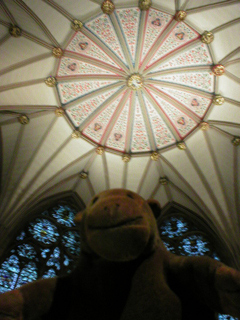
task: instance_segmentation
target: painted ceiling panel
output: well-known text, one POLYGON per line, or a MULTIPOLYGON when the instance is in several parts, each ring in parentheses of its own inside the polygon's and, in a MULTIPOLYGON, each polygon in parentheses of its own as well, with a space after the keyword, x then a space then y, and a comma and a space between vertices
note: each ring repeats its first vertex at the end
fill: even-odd
POLYGON ((93 62, 99 61, 102 62, 106 63, 115 67, 119 68, 115 61, 114 60, 106 54, 102 48, 87 36, 81 32, 78 32, 74 34, 74 36, 70 39, 69 43, 66 48, 66 51, 73 52, 79 54, 81 58, 81 56, 92 58, 93 62))

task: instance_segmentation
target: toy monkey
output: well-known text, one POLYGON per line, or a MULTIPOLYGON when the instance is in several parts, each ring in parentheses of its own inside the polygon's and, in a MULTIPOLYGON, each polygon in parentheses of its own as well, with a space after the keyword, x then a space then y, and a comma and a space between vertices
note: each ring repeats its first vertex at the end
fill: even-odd
POLYGON ((78 267, 69 275, 65 277, 44 279, 30 283, 12 291, 0 295, 0 320, 94 320, 201 320, 214 319, 214 312, 230 314, 235 317, 240 317, 240 272, 208 257, 189 257, 177 256, 167 251, 160 238, 155 217, 161 211, 158 202, 154 200, 145 201, 142 197, 130 191, 121 189, 115 189, 102 192, 89 203, 85 210, 77 214, 75 220, 79 228, 81 239, 81 251, 78 267))

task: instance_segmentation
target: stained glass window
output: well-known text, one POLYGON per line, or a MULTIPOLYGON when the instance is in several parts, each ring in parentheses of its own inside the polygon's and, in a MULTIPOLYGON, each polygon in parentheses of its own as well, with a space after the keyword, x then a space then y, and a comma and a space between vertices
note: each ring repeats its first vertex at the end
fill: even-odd
MULTIPOLYGON (((166 214, 160 219, 159 224, 159 229, 161 237, 167 249, 173 253, 178 255, 191 256, 201 256, 206 255, 220 261, 221 259, 219 255, 211 242, 208 237, 207 232, 201 230, 189 219, 188 219, 180 213, 174 213, 166 214)), ((218 314, 217 316, 218 320, 239 320, 236 318, 232 317, 228 315, 218 314)))
POLYGON ((83 208, 72 201, 65 202, 61 201, 55 201, 51 207, 46 208, 26 225, 24 229, 19 232, 7 253, 5 254, 4 259, 0 264, 0 293, 17 288, 24 284, 40 278, 49 278, 69 273, 75 268, 80 252, 80 238, 74 220, 75 214, 83 208))

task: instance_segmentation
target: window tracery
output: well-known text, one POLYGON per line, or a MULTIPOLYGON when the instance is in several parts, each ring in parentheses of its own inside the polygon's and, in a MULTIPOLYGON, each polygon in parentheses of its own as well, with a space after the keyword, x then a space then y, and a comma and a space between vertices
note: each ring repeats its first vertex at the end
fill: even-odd
MULTIPOLYGON (((201 256, 206 255, 211 257, 217 260, 222 260, 222 259, 217 252, 212 242, 209 238, 207 233, 201 230, 191 221, 177 212, 175 213, 165 214, 163 218, 160 219, 159 223, 159 227, 160 235, 167 249, 171 252, 178 255, 191 256, 201 256)), ((232 317, 228 315, 218 314, 216 319, 221 320, 239 320, 236 318, 232 317)))
POLYGON ((17 235, 13 244, 8 251, 0 265, 0 293, 15 289, 26 283, 42 278, 46 278, 58 276, 71 272, 76 265, 80 250, 80 238, 74 220, 75 215, 79 210, 75 204, 70 204, 65 201, 55 201, 53 205, 44 210, 28 223, 28 225, 17 235))

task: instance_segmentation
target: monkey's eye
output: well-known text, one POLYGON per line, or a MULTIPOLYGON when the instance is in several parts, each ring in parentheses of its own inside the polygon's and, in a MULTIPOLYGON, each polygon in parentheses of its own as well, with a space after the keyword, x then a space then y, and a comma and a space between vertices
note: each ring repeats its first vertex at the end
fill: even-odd
POLYGON ((129 193, 128 192, 127 197, 128 197, 132 199, 134 199, 133 195, 129 193))
POLYGON ((95 204, 99 198, 98 196, 96 197, 92 200, 92 204, 91 205, 95 204))

